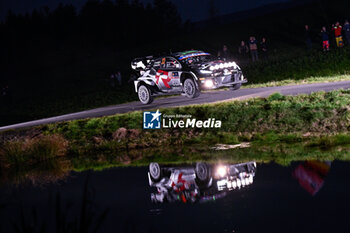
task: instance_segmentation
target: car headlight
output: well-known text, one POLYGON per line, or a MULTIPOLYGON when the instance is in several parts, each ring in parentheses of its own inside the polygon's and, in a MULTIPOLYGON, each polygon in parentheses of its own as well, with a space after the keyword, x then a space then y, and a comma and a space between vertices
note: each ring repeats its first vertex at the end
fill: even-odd
POLYGON ((207 80, 205 80, 204 84, 206 88, 210 88, 214 86, 213 80, 209 79, 207 80))
POLYGON ((252 174, 249 178, 249 181, 251 185, 253 182, 253 177, 252 174))
POLYGON ((227 172, 227 168, 224 166, 219 166, 217 169, 217 174, 221 177, 222 177, 226 176, 227 172))

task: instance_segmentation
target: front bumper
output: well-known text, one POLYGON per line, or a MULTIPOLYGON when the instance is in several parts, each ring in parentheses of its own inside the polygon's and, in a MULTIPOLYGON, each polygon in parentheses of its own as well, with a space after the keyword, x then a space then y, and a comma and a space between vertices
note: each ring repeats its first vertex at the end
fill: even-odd
POLYGON ((237 72, 229 75, 226 75, 214 77, 208 77, 200 78, 199 80, 199 84, 202 90, 205 89, 203 90, 215 89, 223 87, 230 87, 236 84, 240 84, 247 83, 248 81, 241 72, 237 72))

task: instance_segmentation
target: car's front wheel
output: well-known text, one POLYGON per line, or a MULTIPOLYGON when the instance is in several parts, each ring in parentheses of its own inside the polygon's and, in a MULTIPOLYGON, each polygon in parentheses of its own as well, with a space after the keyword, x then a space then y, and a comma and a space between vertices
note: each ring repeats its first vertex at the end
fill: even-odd
POLYGON ((150 90, 146 85, 142 84, 141 84, 138 89, 138 96, 141 103, 145 104, 149 104, 153 102, 153 95, 152 97, 151 92, 150 90))
POLYGON ((187 78, 184 82, 184 91, 185 95, 189 98, 195 98, 199 96, 200 94, 200 92, 196 86, 194 80, 191 78, 187 78))
POLYGON ((211 170, 207 163, 200 162, 196 164, 195 170, 197 181, 198 181, 203 184, 204 183, 208 182, 209 179, 211 175, 211 170))
POLYGON ((236 90, 240 89, 241 85, 241 83, 237 83, 239 84, 235 84, 230 87, 230 90, 236 90))

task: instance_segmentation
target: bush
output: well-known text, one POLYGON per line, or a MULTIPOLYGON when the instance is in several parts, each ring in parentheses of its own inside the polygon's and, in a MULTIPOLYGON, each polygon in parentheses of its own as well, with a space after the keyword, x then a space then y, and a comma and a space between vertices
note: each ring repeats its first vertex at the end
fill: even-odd
POLYGON ((39 163, 47 160, 58 157, 65 156, 68 148, 68 141, 64 139, 61 135, 54 134, 52 135, 41 135, 34 138, 23 138, 15 139, 8 141, 4 142, 1 146, 0 153, 1 164, 6 167, 13 166, 18 166, 22 164, 30 165, 39 163))

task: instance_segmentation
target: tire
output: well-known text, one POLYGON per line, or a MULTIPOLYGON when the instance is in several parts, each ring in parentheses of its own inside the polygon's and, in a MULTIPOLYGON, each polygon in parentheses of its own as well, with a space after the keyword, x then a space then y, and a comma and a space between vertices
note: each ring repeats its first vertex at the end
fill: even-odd
POLYGON ((240 89, 241 85, 241 83, 237 83, 239 84, 235 84, 229 88, 231 89, 229 90, 233 90, 231 91, 236 90, 240 89))
POLYGON ((193 79, 191 78, 187 78, 186 80, 185 78, 184 85, 184 89, 185 95, 189 98, 195 98, 199 96, 200 94, 200 92, 196 86, 196 85, 193 79))
POLYGON ((159 181, 161 178, 161 168, 159 164, 157 163, 150 163, 149 168, 149 173, 151 177, 152 180, 155 181, 159 181))
POLYGON ((198 181, 202 184, 207 183, 211 175, 211 172, 209 167, 206 163, 200 162, 201 163, 197 163, 195 169, 196 177, 197 181, 198 181))
POLYGON ((142 104, 149 104, 153 102, 153 95, 152 97, 150 89, 146 86, 147 85, 142 84, 138 87, 138 95, 139 99, 142 104))

